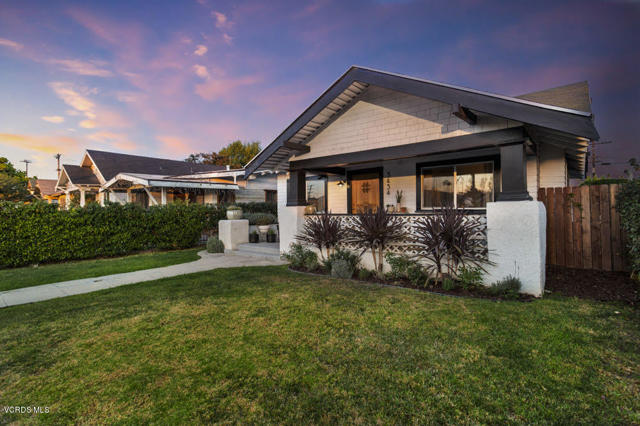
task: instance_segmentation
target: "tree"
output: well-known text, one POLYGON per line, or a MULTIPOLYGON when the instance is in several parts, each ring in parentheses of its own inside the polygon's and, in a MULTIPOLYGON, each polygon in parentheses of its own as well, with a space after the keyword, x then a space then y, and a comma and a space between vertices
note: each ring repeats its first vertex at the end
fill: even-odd
POLYGON ((0 200, 7 201, 24 201, 30 199, 32 197, 28 189, 28 179, 24 172, 17 170, 6 157, 0 157, 0 200))
POLYGON ((203 153, 199 153, 191 154, 185 161, 194 163, 203 164, 228 165, 233 168, 242 168, 256 155, 260 152, 260 142, 250 142, 244 143, 240 140, 236 140, 220 150, 219 152, 203 153))

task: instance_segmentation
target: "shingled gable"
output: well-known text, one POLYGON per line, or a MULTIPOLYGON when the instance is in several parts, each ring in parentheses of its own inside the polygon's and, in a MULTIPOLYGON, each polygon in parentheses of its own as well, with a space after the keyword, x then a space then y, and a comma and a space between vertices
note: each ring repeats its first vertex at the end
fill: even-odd
POLYGON ((353 66, 334 83, 270 144, 248 163, 244 174, 249 175, 260 167, 278 169, 293 155, 308 149, 306 143, 356 102, 362 93, 371 85, 451 104, 458 104, 464 108, 517 121, 543 129, 549 129, 573 137, 592 139, 599 139, 590 112, 540 103, 529 100, 499 95, 366 68, 353 66))
POLYGON ((99 172, 106 181, 110 180, 119 173, 133 173, 149 175, 178 176, 176 175, 190 175, 196 173, 224 170, 225 166, 197 164, 181 161, 117 153, 94 150, 86 150, 87 154, 99 172))

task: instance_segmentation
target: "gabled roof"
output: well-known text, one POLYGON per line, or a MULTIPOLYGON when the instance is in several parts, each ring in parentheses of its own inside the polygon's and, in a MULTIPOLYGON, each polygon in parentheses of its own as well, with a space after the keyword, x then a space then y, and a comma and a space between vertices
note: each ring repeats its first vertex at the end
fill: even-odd
POLYGON ((42 196, 49 195, 50 195, 56 192, 56 186, 57 180, 53 179, 37 179, 36 184, 39 189, 42 196))
POLYGON ((530 100, 500 95, 362 67, 352 66, 315 101, 269 145, 251 160, 245 167, 246 176, 260 167, 273 169, 277 169, 292 156, 296 153, 296 148, 307 143, 343 112, 355 103, 369 85, 381 87, 450 104, 459 104, 464 107, 480 112, 517 121, 543 129, 548 129, 573 137, 593 139, 599 139, 590 111, 582 111, 560 106, 546 104, 530 100))
POLYGON ((182 175, 219 170, 225 170, 224 166, 198 164, 181 161, 126 154, 94 150, 87 150, 87 153, 105 180, 109 180, 119 173, 135 173, 155 175, 182 175))
POLYGON ((591 101, 589 93, 588 81, 583 81, 576 83, 557 87, 516 96, 516 98, 535 102, 550 105, 581 111, 591 112, 591 101))
POLYGON ((64 172, 68 178, 71 183, 75 185, 100 185, 99 181, 95 174, 94 174, 91 169, 92 168, 66 164, 62 166, 64 172))

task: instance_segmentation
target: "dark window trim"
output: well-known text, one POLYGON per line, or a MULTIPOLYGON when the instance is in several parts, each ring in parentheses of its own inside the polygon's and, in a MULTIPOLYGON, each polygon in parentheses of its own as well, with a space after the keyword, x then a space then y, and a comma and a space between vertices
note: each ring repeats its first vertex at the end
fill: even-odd
MULTIPOLYGON (((496 201, 497 195, 501 187, 500 183, 500 156, 498 155, 489 156, 471 157, 454 159, 443 161, 432 161, 416 163, 416 213, 428 213, 433 211, 433 209, 423 209, 421 204, 422 190, 422 177, 421 168, 458 165, 487 162, 493 162, 493 176, 494 180, 493 195, 493 201, 496 201)), ((476 212, 482 213, 486 212, 486 208, 474 208, 472 209, 465 209, 465 211, 476 212)))
MULTIPOLYGON (((324 175, 319 175, 315 176, 307 176, 305 180, 305 181, 312 180, 324 180, 324 211, 328 213, 328 176, 324 175)), ((307 198, 307 203, 308 201, 308 196, 307 198)), ((305 190, 306 192, 306 187, 305 190)))
POLYGON ((379 205, 384 207, 384 199, 383 195, 384 191, 383 185, 383 181, 384 167, 374 167, 376 168, 359 169, 353 170, 349 170, 346 172, 347 182, 347 210, 348 214, 353 214, 351 205, 352 197, 352 187, 351 182, 353 174, 377 173, 379 181, 379 205))

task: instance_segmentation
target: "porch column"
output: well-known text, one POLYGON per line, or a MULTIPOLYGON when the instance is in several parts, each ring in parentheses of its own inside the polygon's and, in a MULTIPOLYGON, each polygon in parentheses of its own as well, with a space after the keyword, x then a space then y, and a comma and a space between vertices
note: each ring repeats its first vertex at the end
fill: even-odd
POLYGON ((167 194, 166 187, 162 187, 161 190, 161 205, 166 205, 167 203, 167 194))
POLYGON ((70 208, 71 202, 70 195, 70 191, 66 190, 68 191, 65 191, 65 203, 64 208, 68 210, 70 208))
MULTIPOLYGON (((302 197, 304 202, 304 178, 300 186, 299 175, 292 179, 292 173, 289 177, 289 185, 287 182, 287 174, 279 174, 277 177, 277 201, 278 213, 279 235, 279 248, 280 252, 288 252, 291 244, 295 242, 295 236, 304 225, 305 217, 304 218, 305 203, 295 204, 289 204, 289 194, 290 184, 294 179, 297 184, 296 189, 303 188, 302 197)), ((292 193, 297 195, 291 202, 298 202, 297 196, 301 195, 297 192, 292 193)), ((303 177, 305 173, 301 173, 303 177)))
POLYGON ((131 189, 127 189, 126 192, 126 202, 128 203, 132 202, 131 189))
POLYGON ((289 172, 289 179, 287 187, 287 200, 286 205, 287 207, 294 206, 306 206, 306 174, 304 170, 293 170, 289 172))
POLYGON ((83 207, 85 206, 85 191, 82 187, 80 190, 80 206, 83 207))
POLYGON ((501 189, 496 198, 497 201, 509 201, 532 200, 527 190, 526 157, 525 145, 522 141, 521 143, 500 146, 501 180, 501 189))

